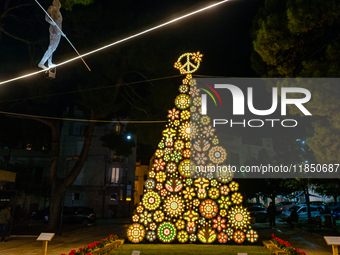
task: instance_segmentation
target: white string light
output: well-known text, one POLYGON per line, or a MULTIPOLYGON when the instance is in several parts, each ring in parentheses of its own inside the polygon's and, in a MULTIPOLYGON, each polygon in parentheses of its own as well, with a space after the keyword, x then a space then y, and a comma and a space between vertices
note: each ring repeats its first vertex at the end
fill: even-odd
MULTIPOLYGON (((210 5, 206 7, 190 13, 174 19, 159 25, 146 30, 136 34, 117 41, 89 52, 81 55, 77 57, 67 60, 61 63, 55 65, 55 67, 63 65, 78 59, 92 54, 105 49, 123 42, 139 36, 147 33, 152 31, 170 24, 188 17, 206 10, 215 7, 228 1, 230 0, 224 0, 217 3, 210 5)), ((17 80, 29 77, 46 71, 46 69, 24 75, 14 78, 0 82, 0 85, 11 82, 17 80)))

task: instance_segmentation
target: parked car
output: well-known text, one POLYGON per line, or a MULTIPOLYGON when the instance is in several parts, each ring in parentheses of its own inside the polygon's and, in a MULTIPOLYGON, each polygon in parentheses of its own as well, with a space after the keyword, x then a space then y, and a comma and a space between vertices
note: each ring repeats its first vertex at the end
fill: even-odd
POLYGON ((249 208, 250 207, 254 207, 252 206, 259 207, 266 208, 264 204, 260 203, 247 203, 247 207, 249 208))
POLYGON ((253 218, 255 218, 256 222, 265 222, 267 218, 267 209, 266 207, 258 206, 250 206, 252 207, 248 207, 248 212, 250 212, 250 216, 253 218))
POLYGON ((288 210, 294 206, 296 205, 296 203, 292 201, 283 201, 285 202, 281 202, 275 205, 276 209, 277 212, 280 213, 283 211, 287 211, 288 210))
POLYGON ((325 207, 325 203, 321 201, 311 201, 310 204, 318 207, 318 210, 321 212, 319 213, 324 213, 326 209, 325 207))
MULTIPOLYGON (((288 210, 282 212, 281 214, 281 218, 284 220, 286 220, 290 215, 293 210, 293 208, 296 208, 297 214, 299 215, 298 220, 301 221, 307 221, 308 219, 307 205, 305 204, 298 204, 300 205, 296 205, 288 210)), ((321 215, 319 210, 317 206, 310 205, 311 217, 316 217, 321 218, 321 215)))
POLYGON ((340 207, 336 207, 338 208, 333 208, 335 209, 331 210, 331 214, 332 218, 336 220, 340 220, 340 207))
POLYGON ((330 203, 326 203, 325 206, 325 210, 326 212, 330 212, 335 209, 335 208, 340 207, 340 202, 328 202, 330 203))
MULTIPOLYGON (((63 218, 63 222, 68 223, 80 223, 86 225, 92 224, 93 223, 97 220, 96 215, 93 208, 87 207, 64 207, 63 218)), ((44 220, 47 222, 49 218, 49 214, 45 215, 44 220)))

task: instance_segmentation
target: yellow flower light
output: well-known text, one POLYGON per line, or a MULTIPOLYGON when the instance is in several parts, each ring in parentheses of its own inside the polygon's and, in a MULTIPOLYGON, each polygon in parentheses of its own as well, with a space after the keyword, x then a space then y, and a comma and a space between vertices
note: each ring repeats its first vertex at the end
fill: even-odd
POLYGON ((241 229, 246 228, 249 223, 250 225, 250 218, 249 213, 246 208, 235 206, 229 211, 228 219, 228 223, 230 223, 231 227, 235 227, 235 229, 241 229))
POLYGON ((243 200, 243 196, 239 193, 235 192, 237 193, 232 194, 231 199, 234 204, 241 204, 243 200))
POLYGON ((231 191, 237 191, 239 187, 239 184, 233 181, 233 183, 232 181, 229 185, 231 191))
POLYGON ((158 182, 162 182, 165 181, 166 177, 166 174, 163 172, 161 171, 156 174, 156 179, 158 182))
POLYGON ((128 240, 132 242, 133 243, 138 243, 143 240, 145 235, 145 231, 144 227, 141 224, 135 223, 128 228, 127 237, 128 235, 128 240))

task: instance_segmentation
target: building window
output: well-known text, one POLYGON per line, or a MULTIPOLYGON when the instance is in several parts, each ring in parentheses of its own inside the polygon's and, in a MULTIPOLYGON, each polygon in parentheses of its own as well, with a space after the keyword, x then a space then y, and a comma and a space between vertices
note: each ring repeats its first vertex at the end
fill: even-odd
POLYGON ((117 193, 113 193, 115 194, 111 194, 111 199, 109 200, 113 201, 117 201, 117 193))
POLYGON ((72 200, 80 200, 80 193, 72 193, 72 200))
POLYGON ((120 183, 120 178, 122 175, 123 169, 121 168, 113 167, 115 168, 111 168, 111 183, 116 184, 120 183))

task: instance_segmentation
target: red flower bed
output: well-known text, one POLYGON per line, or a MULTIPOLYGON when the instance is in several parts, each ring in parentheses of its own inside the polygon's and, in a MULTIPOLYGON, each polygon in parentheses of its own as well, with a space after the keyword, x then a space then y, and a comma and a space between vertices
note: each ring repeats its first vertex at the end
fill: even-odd
POLYGON ((303 251, 302 251, 299 249, 291 247, 291 244, 286 241, 283 240, 277 237, 273 234, 271 235, 272 239, 271 241, 279 248, 286 252, 289 255, 305 255, 307 254, 303 251))
MULTIPOLYGON (((77 250, 71 250, 71 251, 68 255, 92 255, 92 253, 91 253, 93 250, 105 247, 106 244, 112 243, 117 240, 118 240, 118 236, 116 235, 111 235, 105 239, 102 239, 99 243, 98 241, 91 243, 86 246, 82 248, 79 248, 77 252, 77 250)), ((66 255, 67 254, 60 254, 62 255, 66 255)))

